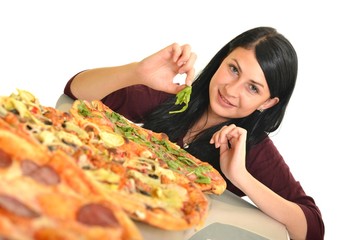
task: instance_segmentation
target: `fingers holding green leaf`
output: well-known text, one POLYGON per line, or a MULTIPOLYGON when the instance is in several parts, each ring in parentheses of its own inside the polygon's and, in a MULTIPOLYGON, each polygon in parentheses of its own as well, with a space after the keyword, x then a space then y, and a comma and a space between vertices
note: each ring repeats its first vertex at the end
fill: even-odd
POLYGON ((188 103, 190 102, 190 98, 192 90, 192 86, 186 86, 185 88, 176 94, 176 100, 175 105, 184 105, 180 110, 170 111, 169 114, 180 113, 185 111, 188 107, 188 103))

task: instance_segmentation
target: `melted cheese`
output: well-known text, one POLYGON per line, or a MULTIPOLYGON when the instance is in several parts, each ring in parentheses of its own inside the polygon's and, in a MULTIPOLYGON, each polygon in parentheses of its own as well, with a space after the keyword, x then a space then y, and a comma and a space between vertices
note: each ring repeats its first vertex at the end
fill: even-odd
POLYGON ((173 171, 169 169, 162 168, 158 162, 156 160, 144 158, 132 158, 124 163, 124 166, 137 169, 141 172, 147 171, 146 172, 152 173, 158 176, 165 175, 168 179, 173 180, 177 179, 176 178, 173 171))
POLYGON ((117 174, 108 169, 100 168, 101 169, 85 170, 86 174, 94 178, 98 181, 102 183, 102 186, 105 186, 107 189, 112 190, 116 190, 118 189, 118 185, 120 181, 121 177, 117 174))
POLYGON ((149 197, 149 201, 146 203, 153 207, 162 207, 166 209, 172 208, 179 209, 183 207, 183 202, 188 200, 187 190, 176 184, 160 184, 160 178, 156 179, 150 177, 146 175, 135 170, 129 170, 128 172, 129 176, 135 178, 139 180, 151 188, 151 192, 149 192, 150 196, 149 197))
POLYGON ((82 146, 83 144, 83 143, 76 135, 63 131, 58 131, 54 134, 56 134, 57 138, 62 140, 63 141, 67 143, 69 143, 73 144, 77 146, 82 146))

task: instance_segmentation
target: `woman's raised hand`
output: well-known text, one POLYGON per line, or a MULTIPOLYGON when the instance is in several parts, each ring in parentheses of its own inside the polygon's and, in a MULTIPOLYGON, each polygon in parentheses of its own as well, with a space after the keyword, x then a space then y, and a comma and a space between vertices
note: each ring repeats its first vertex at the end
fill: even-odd
POLYGON ((137 71, 137 75, 141 78, 141 82, 150 87, 154 89, 170 93, 175 94, 181 90, 187 85, 191 85, 194 78, 195 73, 194 64, 197 58, 196 54, 191 51, 191 46, 187 44, 181 45, 174 43, 147 57, 138 63, 137 71), (179 74, 186 74, 185 85, 180 85, 174 82, 174 77, 179 74))

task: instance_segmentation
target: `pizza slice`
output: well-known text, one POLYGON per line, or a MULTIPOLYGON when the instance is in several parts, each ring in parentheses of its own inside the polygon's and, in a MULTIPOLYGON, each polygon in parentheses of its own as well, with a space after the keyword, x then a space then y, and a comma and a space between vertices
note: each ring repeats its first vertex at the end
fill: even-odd
POLYGON ((88 177, 75 163, 72 158, 61 150, 50 151, 43 145, 35 144, 31 141, 18 135, 10 129, 0 128, 0 237, 7 239, 110 239, 142 239, 140 232, 123 210, 120 203, 113 201, 100 186, 97 182, 88 177))

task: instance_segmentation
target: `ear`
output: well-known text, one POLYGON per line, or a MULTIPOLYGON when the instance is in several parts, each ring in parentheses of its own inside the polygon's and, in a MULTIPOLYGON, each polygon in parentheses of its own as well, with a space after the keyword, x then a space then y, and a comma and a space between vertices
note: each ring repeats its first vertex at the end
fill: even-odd
POLYGON ((279 98, 277 97, 273 97, 275 98, 270 98, 264 102, 261 106, 259 106, 258 110, 262 111, 263 110, 270 108, 277 104, 279 102, 279 98))

